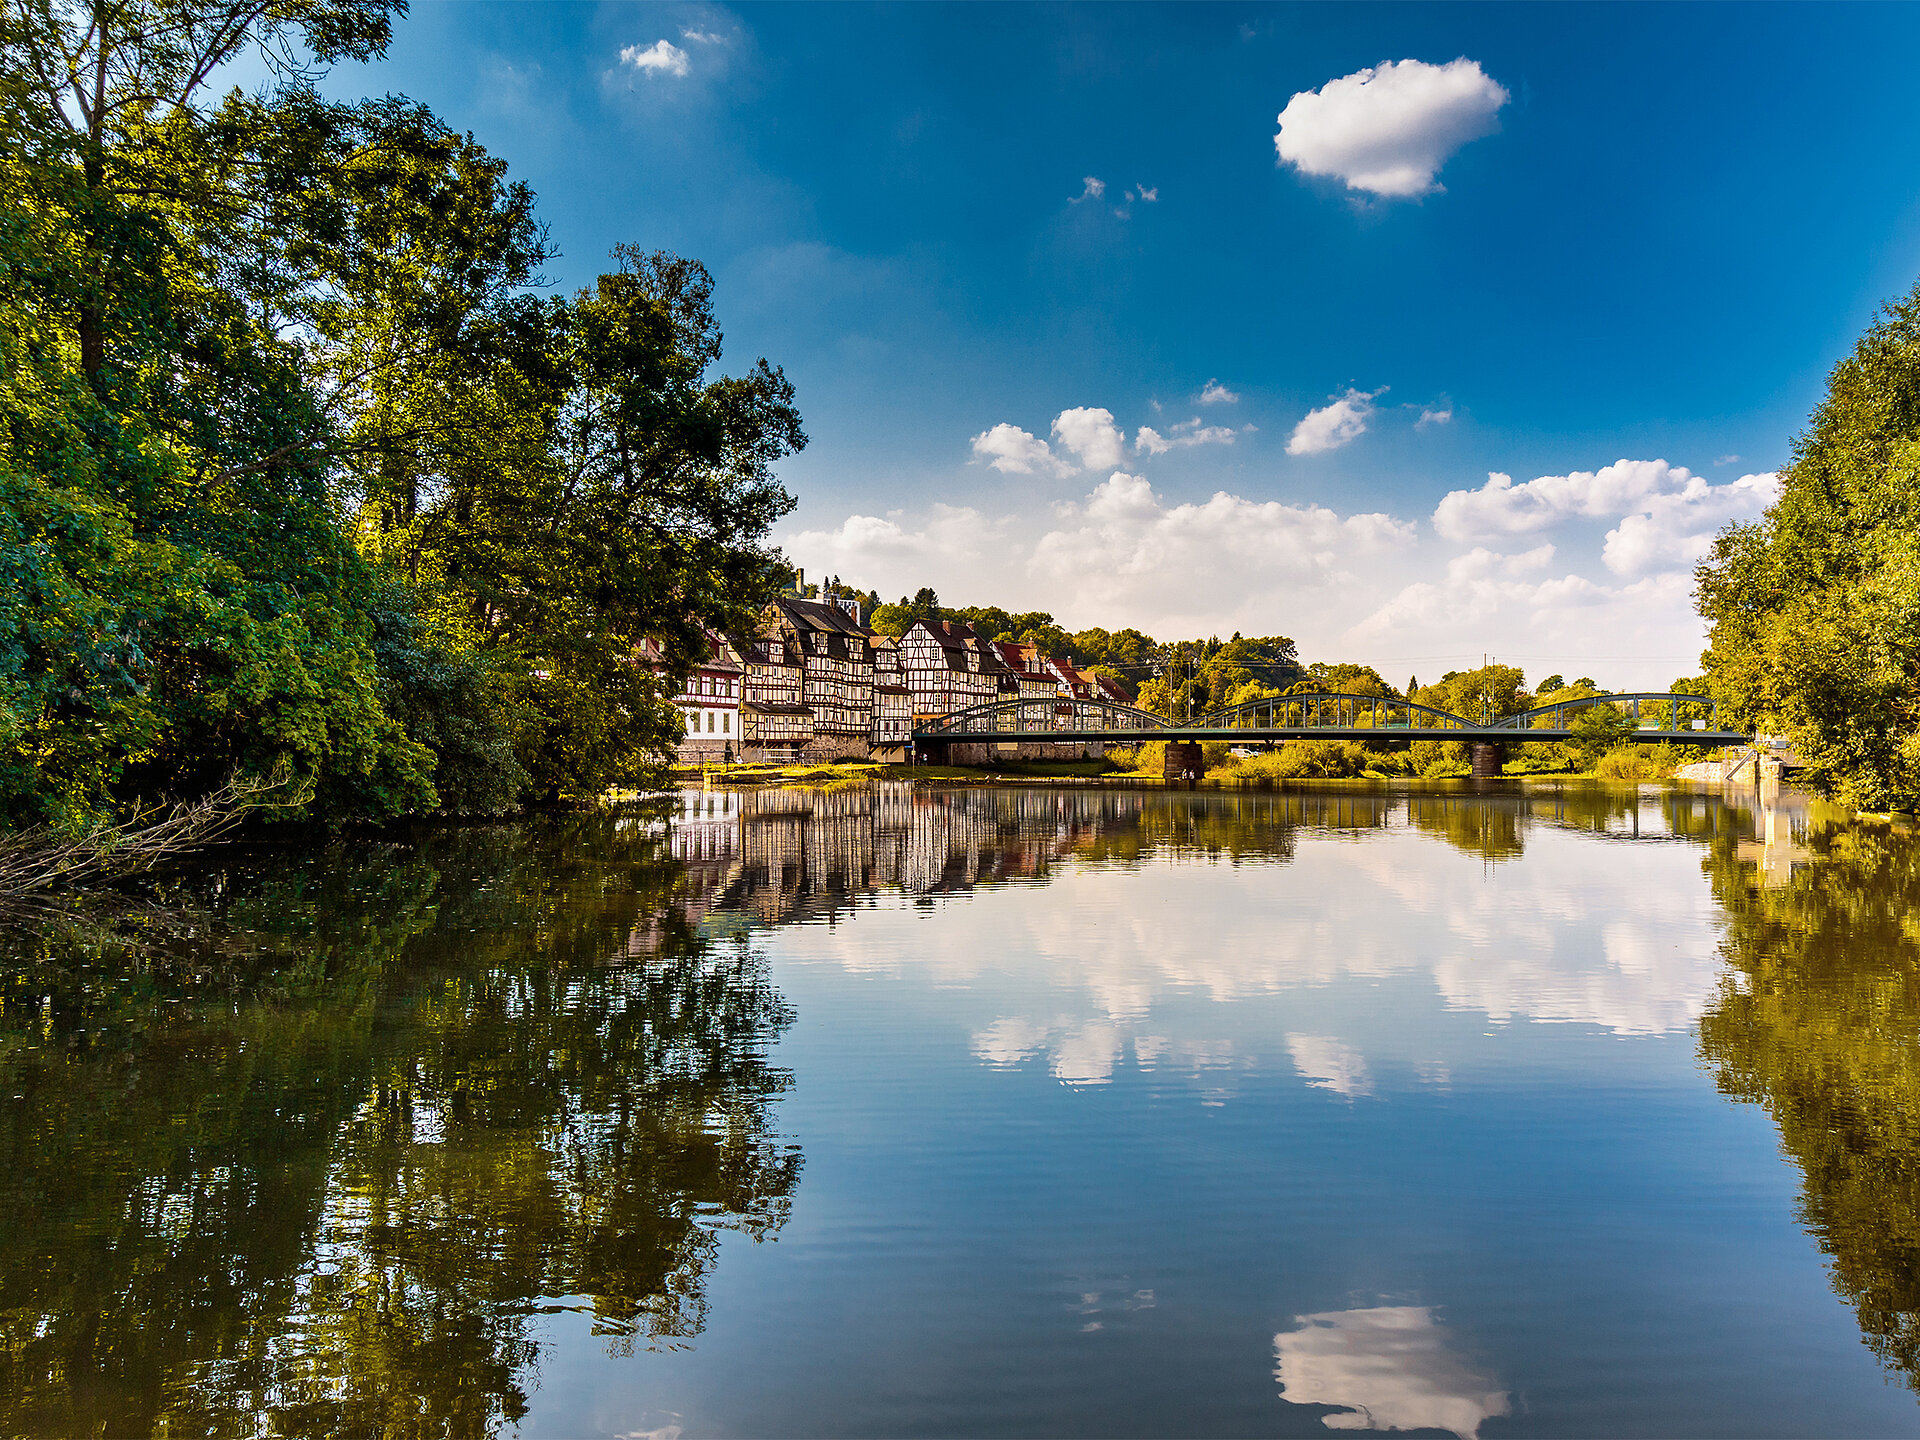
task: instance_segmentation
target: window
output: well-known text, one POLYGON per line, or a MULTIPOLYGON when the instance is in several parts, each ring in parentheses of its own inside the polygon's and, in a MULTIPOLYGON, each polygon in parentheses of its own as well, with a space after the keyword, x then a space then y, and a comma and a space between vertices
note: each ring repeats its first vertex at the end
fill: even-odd
POLYGON ((706 728, 710 734, 714 729, 714 712, 708 710, 706 719, 707 721, 706 728))
POLYGON ((730 734, 730 713, 722 715, 722 729, 723 733, 730 734))

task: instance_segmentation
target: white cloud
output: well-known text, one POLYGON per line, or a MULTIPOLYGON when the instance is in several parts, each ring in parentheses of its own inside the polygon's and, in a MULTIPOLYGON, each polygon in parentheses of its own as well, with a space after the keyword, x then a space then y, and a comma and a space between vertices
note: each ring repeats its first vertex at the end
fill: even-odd
POLYGON ((1435 530, 1446 538, 1460 541, 1534 532, 1576 517, 1607 518, 1631 512, 1657 493, 1684 485, 1690 473, 1663 460, 1637 461, 1623 459, 1596 471, 1543 476, 1516 486, 1509 475, 1493 471, 1478 491, 1453 491, 1443 498, 1433 514, 1435 530))
POLYGON ((1053 422, 1052 434, 1059 443, 1078 457, 1082 466, 1088 469, 1109 469, 1122 464, 1126 438, 1115 425, 1112 413, 1105 408, 1079 407, 1061 411, 1053 422))
POLYGON ((1395 550, 1412 541, 1413 527, 1381 513, 1342 517, 1328 508, 1253 501, 1220 491, 1203 503, 1163 505, 1146 479, 1117 471, 1093 490, 1082 505, 1061 507, 1059 523, 1036 542, 1029 569, 1046 591, 1071 599, 1075 613, 1166 617, 1172 627, 1191 626, 1191 617, 1211 607, 1218 591, 1232 594, 1234 614, 1297 613, 1303 589, 1331 584, 1364 558, 1395 550))
POLYGON ((1280 130, 1275 139, 1279 159, 1310 175, 1338 177, 1349 189, 1395 198, 1417 197, 1439 190, 1436 173, 1459 147, 1496 130, 1498 112, 1510 99, 1508 91, 1484 73, 1478 63, 1462 57, 1438 66, 1417 60, 1392 61, 1327 82, 1320 90, 1295 93, 1279 117, 1280 130))
POLYGON ((1737 454, 1725 454, 1716 458, 1713 463, 1717 467, 1723 467, 1727 465, 1738 463, 1742 457, 1737 454))
POLYGON ((1216 379, 1210 379, 1203 388, 1198 397, 1197 403, 1204 405, 1238 403, 1240 396, 1223 385, 1216 379))
POLYGON ((1464 1440, 1476 1440, 1485 1420, 1510 1414, 1509 1394, 1463 1361, 1429 1306, 1381 1306, 1295 1316, 1297 1329, 1275 1335, 1275 1375, 1287 1402, 1339 1408, 1321 1417, 1327 1429, 1391 1431, 1440 1429, 1464 1440))
POLYGON ((1158 192, 1158 187, 1147 187, 1139 184, 1136 188, 1135 194, 1139 200, 1148 203, 1156 203, 1159 197, 1158 192))
POLYGON ((1623 576, 1643 575, 1664 567, 1689 566, 1708 552, 1713 535, 1729 521, 1757 517, 1778 493, 1776 476, 1756 473, 1719 485, 1663 460, 1637 461, 1622 459, 1597 471, 1538 477, 1517 486, 1508 475, 1494 471, 1480 490, 1451 492, 1435 507, 1434 529, 1446 539, 1467 541, 1533 533, 1576 519, 1619 521, 1606 537, 1602 558, 1609 569, 1623 576))
POLYGON ((649 46, 630 45, 620 51, 620 61, 645 74, 687 77, 690 67, 687 53, 664 38, 649 46))
POLYGON ((1450 423, 1453 418, 1453 411, 1450 403, 1443 403, 1422 407, 1420 416, 1416 422, 1416 429, 1424 429, 1431 425, 1442 425, 1450 423))
POLYGON ((1715 534, 1731 521, 1756 519, 1778 495, 1778 478, 1772 473, 1746 475, 1728 484, 1715 486, 1698 476, 1690 477, 1680 492, 1649 497, 1642 512, 1626 515, 1605 539, 1602 557, 1608 568, 1621 575, 1640 575, 1664 568, 1692 566, 1708 554, 1715 534))
POLYGON ((1107 187, 1105 181, 1090 175, 1083 177, 1083 191, 1081 195, 1072 198, 1070 203, 1077 204, 1090 199, 1098 199, 1104 196, 1107 187))
POLYGON ((1367 393, 1350 387, 1343 395, 1332 398, 1328 405, 1310 411, 1294 428, 1286 448, 1289 455, 1317 454, 1340 448, 1366 431, 1368 421, 1374 412, 1373 400, 1387 388, 1367 393))
POLYGON ((975 461, 984 461, 1003 473, 1067 475, 1072 473, 1075 467, 1055 455, 1047 442, 1018 427, 1002 422, 973 437, 970 445, 975 461))
POLYGON ((922 573, 929 565, 974 563, 985 553, 1001 548, 1003 527, 972 507, 936 504, 923 523, 911 529, 901 525, 898 511, 886 516, 851 515, 835 529, 802 531, 786 543, 807 567, 852 578, 866 576, 883 580, 922 573))
POLYGON ((728 38, 721 34, 714 32, 703 32, 690 28, 686 28, 682 30, 683 39, 693 43, 707 45, 725 45, 729 43, 728 38))
MULTIPOLYGON (((1177 448, 1186 448, 1215 444, 1233 444, 1240 432, 1229 427, 1203 425, 1198 417, 1174 425, 1164 434, 1152 427, 1143 426, 1137 430, 1134 445, 1136 453, 1155 455, 1177 448)), ((1256 428, 1248 424, 1244 431, 1251 432, 1256 428)))

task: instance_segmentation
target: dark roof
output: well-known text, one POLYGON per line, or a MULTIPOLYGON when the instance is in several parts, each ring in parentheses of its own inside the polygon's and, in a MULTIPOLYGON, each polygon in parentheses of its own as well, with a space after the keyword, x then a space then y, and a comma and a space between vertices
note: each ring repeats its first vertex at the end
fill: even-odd
POLYGON ((980 636, 964 621, 945 622, 923 618, 916 623, 925 627, 946 648, 961 648, 968 639, 979 642, 980 636))
POLYGON ((775 601, 786 619, 800 631, 824 631, 865 638, 870 632, 855 621, 850 614, 832 602, 803 600, 780 596, 775 601))
POLYGON ((754 701, 743 702, 742 708, 764 714, 787 714, 812 716, 812 707, 801 704, 785 704, 754 701))

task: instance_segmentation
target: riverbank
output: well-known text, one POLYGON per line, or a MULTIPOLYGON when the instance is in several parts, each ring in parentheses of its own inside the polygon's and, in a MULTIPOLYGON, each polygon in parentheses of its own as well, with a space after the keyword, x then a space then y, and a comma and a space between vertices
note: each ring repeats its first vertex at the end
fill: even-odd
MULTIPOLYGON (((823 788, 880 781, 920 785, 955 786, 1052 784, 1159 788, 1171 783, 1177 787, 1227 790, 1268 789, 1305 783, 1342 786, 1464 781, 1474 777, 1464 768, 1455 773, 1425 775, 1372 769, 1349 775, 1276 775, 1263 766, 1216 765, 1198 782, 1169 782, 1151 769, 1134 770, 1104 760, 1064 762, 1016 761, 993 767, 909 765, 854 761, 789 765, 744 763, 673 767, 669 777, 675 788, 745 789, 768 787, 823 788)), ((1689 765, 1670 770, 1622 773, 1604 763, 1587 770, 1556 769, 1509 770, 1500 779, 1516 781, 1599 781, 1619 783, 1718 782, 1718 765, 1689 765), (1715 772, 1711 777, 1694 773, 1710 768, 1715 772)), ((643 798, 644 791, 614 791, 608 798, 622 802, 643 798)))

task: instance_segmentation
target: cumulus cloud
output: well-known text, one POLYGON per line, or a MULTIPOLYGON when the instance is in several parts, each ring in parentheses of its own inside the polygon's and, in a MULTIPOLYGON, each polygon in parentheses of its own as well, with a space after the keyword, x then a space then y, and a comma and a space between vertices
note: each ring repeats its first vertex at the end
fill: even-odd
POLYGON ((1678 492, 1651 496, 1642 511, 1625 516, 1606 537, 1601 557, 1609 569, 1620 575, 1639 575, 1666 568, 1690 567, 1708 554, 1715 534, 1731 521, 1756 519, 1779 494, 1776 474, 1750 474, 1724 485, 1712 485, 1701 477, 1691 476, 1678 492))
POLYGON ((1416 429, 1424 429, 1433 425, 1442 425, 1450 423, 1453 418, 1453 411, 1450 403, 1443 402, 1436 405, 1424 406, 1416 423, 1416 429))
POLYGON ((1093 490, 1080 505, 1063 507, 1058 525, 1035 542, 1030 569, 1052 592, 1073 595, 1077 613, 1192 615, 1210 605, 1209 591, 1231 590, 1237 611, 1275 613, 1298 606, 1301 588, 1331 584, 1363 559, 1399 548, 1412 540, 1413 527, 1381 513, 1342 517, 1328 508, 1255 501, 1219 491, 1206 502, 1164 505, 1145 478, 1117 471, 1093 490))
POLYGON ((1208 381, 1197 398, 1197 403, 1205 405, 1238 403, 1240 396, 1222 384, 1216 377, 1208 381))
POLYGON ((1757 517, 1778 493, 1774 474, 1753 474, 1719 485, 1663 460, 1621 460, 1596 471, 1541 477, 1516 485, 1508 474, 1493 472, 1479 490, 1449 492, 1436 508, 1433 519, 1436 532, 1454 541, 1471 541, 1538 532, 1574 519, 1619 521, 1607 536, 1601 558, 1618 575, 1640 575, 1665 567, 1689 566, 1707 552, 1714 534, 1730 521, 1757 517))
POLYGON ((1057 442, 1076 456, 1086 469, 1109 469, 1122 464, 1126 438, 1115 425, 1112 413, 1105 408, 1077 407, 1061 411, 1053 423, 1052 434, 1057 442))
POLYGON ((1717 467, 1723 467, 1727 465, 1738 463, 1742 457, 1737 454, 1727 454, 1717 457, 1713 463, 1717 467))
POLYGON ((1132 197, 1147 203, 1156 203, 1158 199, 1158 187, 1149 187, 1142 185, 1137 185, 1132 197))
POLYGON ((1055 455, 1047 441, 1008 423, 1002 422, 973 437, 970 445, 975 461, 984 461, 1003 473, 1064 475, 1073 473, 1074 466, 1055 455))
POLYGON ((801 531, 786 543, 808 565, 826 572, 887 577, 920 573, 927 565, 971 563, 1002 546, 1004 526, 972 507, 936 504, 922 522, 910 528, 901 523, 901 511, 882 516, 852 515, 834 529, 801 531))
POLYGON ((707 45, 724 45, 729 43, 728 37, 716 32, 705 32, 690 28, 683 28, 682 33, 682 38, 692 43, 707 45))
POLYGON ((1081 195, 1072 198, 1070 203, 1077 204, 1090 199, 1096 200, 1104 196, 1107 187, 1105 181, 1090 175, 1083 177, 1083 191, 1081 195))
POLYGON ((1439 66, 1412 59, 1371 67, 1328 82, 1320 90, 1295 93, 1279 117, 1280 130, 1275 139, 1279 159, 1305 174, 1338 178, 1350 189, 1390 198, 1413 198, 1438 191, 1437 173, 1451 155, 1465 144, 1497 130, 1497 115, 1511 95, 1475 62, 1462 57, 1439 66))
POLYGON ((1449 492, 1434 511, 1434 529, 1444 537, 1461 541, 1535 532, 1575 517, 1606 518, 1630 512, 1651 496, 1684 483, 1690 473, 1663 460, 1637 461, 1623 459, 1597 471, 1538 477, 1517 486, 1506 473, 1491 472, 1480 490, 1449 492))
POLYGON ((621 63, 630 66, 644 74, 683 77, 689 75, 690 63, 686 52, 666 39, 660 39, 650 46, 629 45, 620 51, 621 63))
POLYGON ((1342 447, 1366 431, 1368 422, 1374 412, 1373 400, 1387 387, 1371 392, 1350 388, 1342 395, 1332 398, 1328 405, 1310 411, 1294 428, 1286 448, 1289 455, 1319 454, 1342 447))

